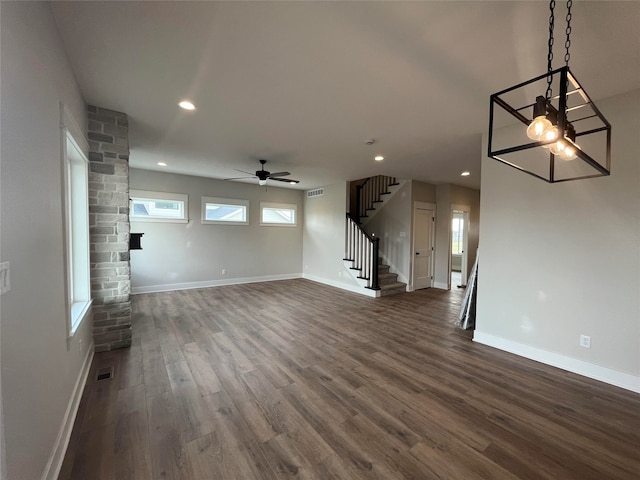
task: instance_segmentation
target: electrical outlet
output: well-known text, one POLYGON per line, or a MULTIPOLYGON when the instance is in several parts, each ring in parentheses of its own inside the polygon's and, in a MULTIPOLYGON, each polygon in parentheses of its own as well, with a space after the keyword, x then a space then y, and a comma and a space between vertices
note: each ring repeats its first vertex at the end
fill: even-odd
POLYGON ((10 286, 10 263, 11 262, 8 261, 0 263, 0 295, 4 294, 10 291, 11 287, 10 286))
POLYGON ((223 268, 221 272, 223 274, 221 275, 225 275, 227 274, 227 270, 223 268))
POLYGON ((590 348, 591 342, 591 337, 589 336, 584 335, 580 335, 580 346, 586 348, 590 348))

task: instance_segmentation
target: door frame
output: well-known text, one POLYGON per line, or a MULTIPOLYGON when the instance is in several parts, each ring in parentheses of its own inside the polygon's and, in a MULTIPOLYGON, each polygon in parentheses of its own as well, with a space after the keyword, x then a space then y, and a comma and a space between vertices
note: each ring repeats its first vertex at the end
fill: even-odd
MULTIPOLYGON (((463 234, 463 251, 462 266, 461 270, 466 267, 468 271, 468 238, 471 208, 470 205, 456 204, 451 204, 451 209, 448 228, 448 275, 447 279, 448 289, 452 288, 451 282, 452 264, 452 225, 454 213, 456 211, 463 212, 465 220, 463 234)), ((462 275, 462 283, 466 285, 467 275, 466 270, 462 275)))
POLYGON ((434 221, 432 222, 431 235, 431 242, 433 250, 430 267, 431 284, 429 288, 434 288, 435 258, 435 236, 437 212, 435 203, 424 202, 420 201, 414 201, 411 213, 412 217, 412 228, 411 251, 411 259, 410 263, 411 273, 410 280, 411 278, 411 285, 409 291, 414 291, 415 259, 414 251, 415 253, 416 219, 415 210, 417 209, 432 210, 434 221))

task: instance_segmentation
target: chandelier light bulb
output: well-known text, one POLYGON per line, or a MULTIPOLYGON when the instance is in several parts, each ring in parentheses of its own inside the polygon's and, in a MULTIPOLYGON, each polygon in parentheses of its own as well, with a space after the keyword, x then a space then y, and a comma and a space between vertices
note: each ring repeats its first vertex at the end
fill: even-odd
POLYGON ((558 140, 549 146, 550 148, 551 153, 558 156, 562 156, 562 154, 566 148, 566 143, 562 140, 558 140))
MULTIPOLYGON (((543 142, 550 142, 557 139, 558 137, 558 128, 555 126, 550 124, 550 127, 545 130, 544 131, 540 137, 539 140, 543 142)), ((548 145, 543 145, 544 148, 549 148, 554 144, 546 144, 548 145)))
POLYGON ((552 127, 551 122, 547 119, 545 115, 540 115, 533 120, 527 128, 526 133, 529 138, 533 140, 540 140, 543 133, 547 130, 552 127))
POLYGON ((570 146, 567 146, 563 151, 561 155, 561 158, 566 161, 568 161, 573 160, 577 158, 576 149, 570 146))

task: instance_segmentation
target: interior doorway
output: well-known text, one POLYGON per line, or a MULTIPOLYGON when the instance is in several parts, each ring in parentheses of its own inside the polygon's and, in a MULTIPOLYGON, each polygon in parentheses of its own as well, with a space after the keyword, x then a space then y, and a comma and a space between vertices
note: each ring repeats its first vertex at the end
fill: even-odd
POLYGON ((452 207, 451 220, 451 232, 449 270, 449 284, 450 288, 461 288, 466 287, 468 272, 468 244, 469 216, 470 206, 455 205, 452 207))
POLYGON ((412 289, 415 290, 433 287, 435 228, 435 205, 430 203, 420 202, 414 202, 413 217, 413 239, 412 244, 413 248, 412 263, 412 289))

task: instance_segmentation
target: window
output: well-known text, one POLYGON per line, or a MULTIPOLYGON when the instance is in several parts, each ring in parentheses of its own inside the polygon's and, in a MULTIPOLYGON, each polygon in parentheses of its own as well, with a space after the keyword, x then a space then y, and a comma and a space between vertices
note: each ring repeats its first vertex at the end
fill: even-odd
POLYGON ((455 211, 453 215, 452 224, 452 254, 456 255, 460 255, 463 253, 464 233, 464 222, 463 213, 455 211))
POLYGON ((297 226, 297 206, 294 204, 287 204, 269 203, 261 202, 261 225, 297 226))
POLYGON ((224 224, 247 225, 249 224, 248 218, 249 200, 243 200, 212 197, 202 197, 202 211, 201 224, 224 224))
POLYGON ((87 315, 91 304, 90 289, 90 280, 88 193, 88 163, 87 156, 79 145, 84 138, 67 109, 63 106, 61 111, 62 117, 62 129, 64 181, 64 206, 66 287, 67 305, 67 336, 72 336, 87 315))
POLYGON ((131 201, 130 208, 130 221, 155 222, 188 223, 188 195, 184 194, 159 192, 136 190, 130 190, 130 197, 131 201))

